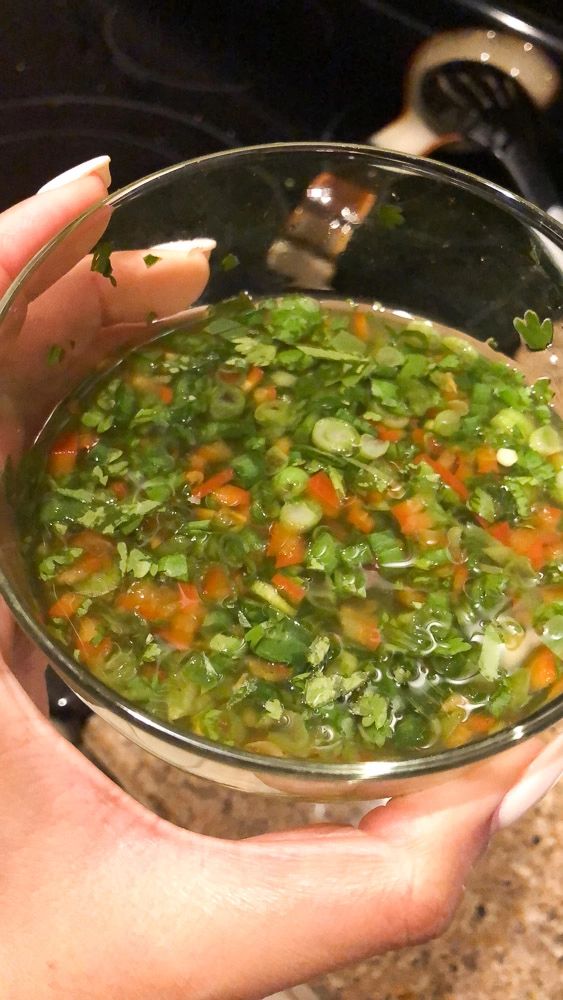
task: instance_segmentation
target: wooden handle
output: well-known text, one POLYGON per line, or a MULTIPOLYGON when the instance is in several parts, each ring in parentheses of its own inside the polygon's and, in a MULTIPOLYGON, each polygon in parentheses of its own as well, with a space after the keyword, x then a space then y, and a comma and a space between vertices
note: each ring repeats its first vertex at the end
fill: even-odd
POLYGON ((417 155, 427 155, 435 149, 451 141, 452 135, 440 136, 427 126, 413 109, 408 108, 395 120, 369 137, 367 141, 370 145, 395 151, 417 155))

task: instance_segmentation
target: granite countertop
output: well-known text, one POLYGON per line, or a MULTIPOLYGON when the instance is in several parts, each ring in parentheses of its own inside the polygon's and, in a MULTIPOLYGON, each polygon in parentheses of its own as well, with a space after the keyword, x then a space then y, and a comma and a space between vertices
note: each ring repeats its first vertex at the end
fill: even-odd
MULTIPOLYGON (((563 1000, 563 913, 561 883, 563 868, 563 782, 532 812, 498 836, 469 879, 463 902, 450 928, 439 940, 367 961, 330 974, 280 997, 337 1000, 563 1000)), ((324 807, 254 796, 249 810, 249 796, 190 776, 158 760, 125 739, 95 715, 88 720, 84 732, 84 750, 138 800, 176 825, 206 834, 239 839, 262 832, 327 819, 345 821, 344 807, 324 807)))

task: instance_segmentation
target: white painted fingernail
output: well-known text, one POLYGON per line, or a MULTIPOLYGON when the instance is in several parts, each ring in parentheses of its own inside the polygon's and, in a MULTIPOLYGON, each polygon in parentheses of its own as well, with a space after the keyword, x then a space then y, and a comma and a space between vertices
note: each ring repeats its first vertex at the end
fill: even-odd
POLYGON ((49 181, 39 189, 38 193, 56 189, 83 177, 89 176, 97 174, 108 188, 112 180, 109 167, 110 161, 110 157, 106 155, 102 155, 91 159, 83 163, 71 168, 49 181))
POLYGON ((201 252, 208 258, 217 245, 215 240, 207 238, 197 238, 190 240, 181 240, 162 243, 149 248, 153 251, 169 251, 180 252, 188 254, 195 251, 201 252))
POLYGON ((520 819, 525 813, 536 805, 558 781, 563 774, 563 735, 559 735, 545 748, 525 771, 517 783, 505 796, 493 817, 492 828, 493 832, 503 829, 520 819))

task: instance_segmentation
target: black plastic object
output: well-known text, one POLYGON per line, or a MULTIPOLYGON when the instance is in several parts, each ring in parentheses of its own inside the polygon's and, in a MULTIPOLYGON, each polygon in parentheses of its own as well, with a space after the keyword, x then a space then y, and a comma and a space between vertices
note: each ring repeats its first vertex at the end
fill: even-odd
POLYGON ((544 164, 541 153, 542 139, 541 121, 534 105, 518 81, 496 67, 469 60, 455 60, 430 70, 424 75, 420 89, 420 111, 426 122, 440 134, 457 133, 481 148, 490 150, 509 172, 522 194, 543 209, 548 210, 559 201, 557 190, 544 164))

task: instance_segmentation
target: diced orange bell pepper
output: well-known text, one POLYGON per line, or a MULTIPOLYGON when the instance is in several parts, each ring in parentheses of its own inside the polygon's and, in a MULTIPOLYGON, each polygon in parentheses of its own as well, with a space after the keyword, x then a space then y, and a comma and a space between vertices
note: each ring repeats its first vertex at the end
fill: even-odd
POLYGON ((346 503, 346 519, 351 525, 364 534, 368 534, 373 531, 375 524, 373 516, 366 510, 361 502, 358 498, 354 497, 346 503))
POLYGON ((215 474, 192 489, 191 497, 195 499, 201 499, 228 483, 233 478, 234 474, 232 468, 227 468, 215 474))
POLYGON ((247 506, 250 502, 250 494, 248 490, 232 485, 224 485, 213 491, 212 496, 221 504, 228 507, 236 507, 247 506))
POLYGON ((272 578, 272 582, 277 589, 281 591, 295 604, 299 604, 305 596, 306 592, 306 588, 297 581, 290 577, 277 573, 272 578))
POLYGON ((124 499, 128 493, 128 487, 126 483, 122 480, 115 480, 110 484, 110 488, 116 497, 120 500, 124 499))
POLYGON ((396 519, 403 534, 407 535, 415 535, 432 527, 432 519, 429 513, 426 511, 424 501, 419 497, 413 497, 392 505, 390 509, 392 516, 396 519))
POLYGON ((547 505, 543 505, 535 510, 532 518, 535 524, 543 530, 558 533, 560 523, 563 516, 563 512, 561 509, 547 505))
POLYGON ((496 720, 491 716, 484 713, 476 712, 472 712, 467 719, 465 724, 472 734, 486 735, 493 727, 496 720))
POLYGON ((84 600, 83 595, 77 594, 71 591, 69 591, 60 595, 56 601, 51 605, 48 611, 49 618, 69 618, 75 615, 77 611, 80 607, 84 600))
POLYGON ((444 483, 458 494, 462 500, 467 500, 469 496, 469 492, 467 488, 458 476, 453 473, 439 461, 434 460, 429 456, 425 454, 420 454, 414 460, 415 464, 419 464, 424 461, 427 464, 438 474, 444 483))
POLYGON ((225 571, 220 566, 212 566, 206 572, 202 584, 202 593, 204 598, 208 600, 220 601, 231 595, 232 591, 232 585, 225 571))
POLYGON ((171 645, 178 649, 185 650, 191 648, 196 634, 206 613, 204 605, 194 584, 180 582, 178 585, 177 598, 179 605, 178 609, 173 613, 168 623, 165 627, 158 630, 158 634, 171 645))
POLYGON ((191 469, 203 471, 208 464, 216 464, 228 461, 232 454, 231 448, 222 440, 208 443, 202 445, 193 452, 189 460, 191 469))
POLYGON ((531 655, 527 663, 530 673, 530 690, 534 692, 548 687, 558 679, 557 662, 554 654, 546 646, 539 646, 531 655))
POLYGON ((183 609, 191 608, 197 605, 198 607, 201 603, 201 599, 197 588, 194 584, 182 581, 178 582, 178 594, 180 606, 183 609))
POLYGON ((277 395, 277 388, 273 385, 268 385, 270 386, 259 387, 254 391, 253 396, 256 403, 260 404, 265 402, 269 402, 276 399, 277 395))
POLYGON ((180 603, 180 594, 179 589, 166 585, 160 585, 150 580, 141 580, 133 583, 126 592, 119 594, 114 605, 119 609, 137 614, 148 622, 168 621, 178 608, 180 603))
POLYGON ((368 609, 360 608, 353 605, 342 605, 339 614, 342 628, 345 636, 355 643, 371 650, 375 650, 380 644, 381 636, 374 617, 368 609))
POLYGON ((365 342, 369 339, 369 328, 366 313, 358 311, 354 313, 351 323, 352 331, 355 336, 362 341, 365 342))
POLYGON ((254 365, 247 374, 243 383, 243 389, 245 392, 249 392, 257 386, 264 376, 264 370, 254 365))
MULTIPOLYGON (((540 532, 532 528, 520 527, 511 530, 509 543, 514 552, 527 558, 535 569, 540 569, 549 558, 548 546, 546 546, 546 539, 542 536, 540 532)), ((549 541, 552 545, 553 540, 550 536, 549 541)))
POLYGON ((98 637, 100 628, 100 623, 94 618, 85 616, 79 620, 76 647, 80 652, 82 660, 90 667, 96 667, 100 666, 110 653, 112 648, 112 642, 109 636, 105 636, 98 641, 98 637))
POLYGON ((48 466, 49 473, 56 478, 70 474, 75 467, 79 451, 91 448, 99 439, 93 432, 85 430, 80 432, 75 431, 64 433, 57 438, 53 444, 49 455, 48 466))
POLYGON ((82 549, 86 552, 99 554, 101 553, 113 555, 114 549, 114 544, 107 536, 89 529, 85 529, 72 536, 71 545, 82 549))
POLYGON ((158 395, 162 402, 166 405, 170 405, 173 399, 173 390, 169 385, 165 384, 160 384, 157 391, 158 395))
POLYGON ((465 745, 473 739, 475 734, 471 730, 467 724, 467 722, 463 723, 459 723, 448 735, 444 737, 444 744, 446 748, 453 749, 465 745))
POLYGON ((326 517, 337 517, 341 507, 341 502, 337 492, 328 474, 321 470, 310 477, 307 484, 307 493, 320 504, 326 517))
POLYGON ((114 556, 114 547, 112 542, 105 536, 91 530, 87 529, 73 536, 70 542, 72 546, 83 550, 81 555, 69 566, 62 568, 56 575, 57 581, 66 585, 71 585, 110 565, 114 556))
POLYGON ((413 589, 414 588, 405 587, 396 591, 395 596, 399 603, 406 607, 412 607, 415 603, 424 604, 426 600, 426 596, 424 592, 413 589))
POLYGON ((486 445, 484 445, 476 449, 475 456, 477 471, 480 474, 499 473, 499 468, 495 449, 486 445))
POLYGON ((465 565, 459 565, 455 567, 452 578, 452 589, 453 593, 458 594, 462 592, 469 575, 469 571, 465 565))
POLYGON ((70 586, 80 581, 109 566, 111 562, 111 556, 103 553, 85 553, 78 557, 73 564, 59 571, 56 575, 57 582, 70 586))
POLYGON ((377 433, 380 440, 387 441, 392 443, 400 441, 405 435, 405 431, 401 429, 388 427, 383 424, 377 424, 376 427, 377 433))
POLYGON ((485 529, 492 537, 506 546, 510 546, 511 530, 507 521, 501 521, 489 526, 485 529))
POLYGON ((246 663, 251 674, 254 676, 269 682, 276 683, 281 682, 290 678, 292 674, 292 668, 284 664, 274 662, 266 661, 254 656, 247 656, 246 663))
POLYGON ((274 522, 271 527, 267 552, 267 556, 274 557, 276 569, 288 566, 301 564, 304 560, 306 553, 306 544, 302 536, 278 522, 274 522))
POLYGON ((356 312, 352 317, 352 333, 360 340, 366 341, 369 336, 369 328, 366 314, 362 312, 356 312))
POLYGON ((196 633, 201 623, 201 618, 200 614, 193 611, 178 611, 172 617, 170 621, 165 627, 158 630, 158 635, 175 648, 181 650, 187 650, 192 647, 196 633))
POLYGON ((458 480, 463 483, 474 474, 474 466, 473 457, 465 452, 458 454, 455 470, 455 474, 458 480))
POLYGON ((563 696, 563 677, 555 683, 549 692, 548 696, 548 700, 553 700, 563 696))

